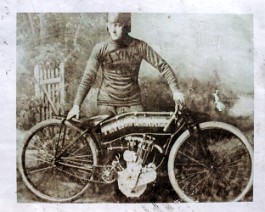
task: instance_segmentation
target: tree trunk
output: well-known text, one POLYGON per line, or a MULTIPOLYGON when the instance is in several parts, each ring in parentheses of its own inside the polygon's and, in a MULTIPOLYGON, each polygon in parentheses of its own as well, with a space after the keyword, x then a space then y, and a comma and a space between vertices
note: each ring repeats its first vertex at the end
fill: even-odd
POLYGON ((46 14, 39 13, 40 27, 40 44, 41 46, 47 44, 47 36, 48 38, 47 34, 48 36, 47 32, 48 34, 47 23, 48 23, 47 16, 46 14))
POLYGON ((38 41, 37 36, 36 34, 33 20, 32 15, 31 13, 26 13, 28 14, 28 18, 30 23, 30 26, 31 30, 34 43, 35 47, 38 45, 38 41))
POLYGON ((77 40, 80 34, 81 25, 83 20, 83 14, 81 14, 80 20, 77 28, 75 32, 73 44, 74 50, 76 48, 77 40))

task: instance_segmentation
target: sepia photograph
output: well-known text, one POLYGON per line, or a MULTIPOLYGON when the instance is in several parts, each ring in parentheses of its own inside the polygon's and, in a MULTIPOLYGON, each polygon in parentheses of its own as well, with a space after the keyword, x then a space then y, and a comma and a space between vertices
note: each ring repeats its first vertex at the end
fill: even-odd
POLYGON ((55 203, 154 203, 253 202, 254 148, 254 53, 253 14, 133 13, 118 12, 56 13, 21 13, 16 13, 16 163, 17 203, 34 203, 38 202, 55 203))

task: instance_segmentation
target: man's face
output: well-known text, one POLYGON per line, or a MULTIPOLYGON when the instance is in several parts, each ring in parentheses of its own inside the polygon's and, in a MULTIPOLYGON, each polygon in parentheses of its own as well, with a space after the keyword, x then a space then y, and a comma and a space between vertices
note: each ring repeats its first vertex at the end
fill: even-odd
POLYGON ((108 22, 107 24, 108 30, 112 39, 112 40, 116 41, 122 39, 123 35, 123 29, 124 25, 118 22, 108 22))

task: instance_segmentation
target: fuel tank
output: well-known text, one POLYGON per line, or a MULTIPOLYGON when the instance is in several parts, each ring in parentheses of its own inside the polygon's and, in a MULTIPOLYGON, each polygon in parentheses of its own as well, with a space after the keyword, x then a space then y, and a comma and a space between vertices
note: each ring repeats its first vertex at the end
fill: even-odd
POLYGON ((131 112, 129 113, 121 114, 100 123, 100 133, 102 137, 103 142, 107 140, 118 138, 122 136, 134 133, 160 133, 167 134, 173 131, 174 127, 169 128, 168 132, 163 131, 164 127, 169 123, 169 121, 173 114, 173 112, 131 112))

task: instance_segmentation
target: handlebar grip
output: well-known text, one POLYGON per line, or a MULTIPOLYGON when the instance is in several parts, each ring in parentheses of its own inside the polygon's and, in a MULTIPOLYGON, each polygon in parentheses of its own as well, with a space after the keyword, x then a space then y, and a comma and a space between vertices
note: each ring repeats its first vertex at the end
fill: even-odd
POLYGON ((81 120, 73 117, 69 119, 64 118, 66 119, 64 120, 70 121, 71 123, 71 121, 79 123, 81 123, 81 120))
POLYGON ((77 122, 81 122, 80 119, 75 118, 71 118, 72 121, 77 122))

